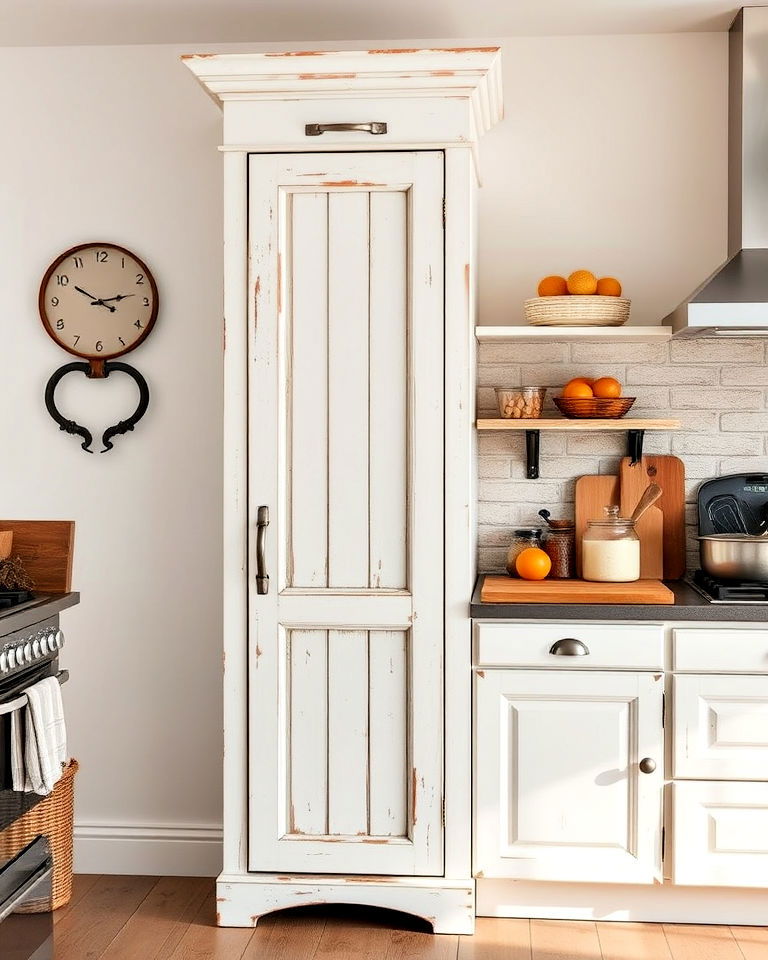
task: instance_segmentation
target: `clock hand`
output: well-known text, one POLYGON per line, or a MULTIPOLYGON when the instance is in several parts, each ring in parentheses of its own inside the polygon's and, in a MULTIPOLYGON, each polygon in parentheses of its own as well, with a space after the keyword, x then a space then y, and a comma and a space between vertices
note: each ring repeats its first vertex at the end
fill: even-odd
POLYGON ((136 296, 132 294, 127 295, 118 295, 114 297, 106 298, 100 299, 102 300, 94 301, 93 305, 97 304, 104 304, 111 301, 120 301, 129 297, 136 296))
POLYGON ((75 285, 75 289, 82 294, 90 298, 91 300, 91 305, 101 305, 108 309, 111 312, 115 312, 115 308, 109 305, 102 300, 96 298, 91 294, 86 291, 79 286, 75 285))

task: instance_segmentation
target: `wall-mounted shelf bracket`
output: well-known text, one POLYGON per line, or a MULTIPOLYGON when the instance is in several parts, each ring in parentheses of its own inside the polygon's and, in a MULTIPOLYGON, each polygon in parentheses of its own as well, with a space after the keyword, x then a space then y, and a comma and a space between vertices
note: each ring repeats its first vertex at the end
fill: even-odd
POLYGON ((631 464, 634 465, 640 462, 643 454, 644 430, 633 429, 628 431, 627 439, 628 441, 628 456, 631 460, 631 464))
POLYGON ((527 479, 539 479, 540 444, 540 430, 526 430, 526 454, 527 464, 526 475, 527 479))

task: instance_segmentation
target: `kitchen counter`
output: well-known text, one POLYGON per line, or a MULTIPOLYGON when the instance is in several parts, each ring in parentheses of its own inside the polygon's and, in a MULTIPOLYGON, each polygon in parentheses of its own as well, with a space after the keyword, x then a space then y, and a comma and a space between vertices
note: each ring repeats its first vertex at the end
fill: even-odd
POLYGON ((37 594, 34 599, 15 606, 0 610, 0 635, 6 635, 56 615, 62 611, 79 603, 80 597, 79 592, 69 592, 54 594, 37 594))
POLYGON ((478 577, 471 601, 470 616, 474 619, 557 620, 692 621, 755 622, 768 622, 768 604, 718 604, 707 601, 686 581, 674 581, 665 583, 675 593, 675 602, 671 604, 596 604, 484 603, 480 601, 480 593, 485 574, 478 577))

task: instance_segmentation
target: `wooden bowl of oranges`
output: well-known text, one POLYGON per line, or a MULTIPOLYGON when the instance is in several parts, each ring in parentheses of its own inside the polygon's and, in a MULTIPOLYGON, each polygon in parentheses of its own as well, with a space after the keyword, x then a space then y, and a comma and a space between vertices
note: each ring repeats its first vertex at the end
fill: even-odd
POLYGON ((621 397, 622 387, 617 379, 610 377, 591 378, 587 377, 577 377, 567 383, 559 396, 552 398, 555 404, 565 417, 575 419, 587 418, 616 419, 624 417, 635 401, 635 397, 621 397))
POLYGON ((525 301, 524 306, 527 323, 542 326, 620 326, 628 321, 631 301, 622 297, 621 283, 613 277, 598 278, 588 270, 576 270, 567 278, 556 275, 545 276, 538 285, 538 296, 525 301))

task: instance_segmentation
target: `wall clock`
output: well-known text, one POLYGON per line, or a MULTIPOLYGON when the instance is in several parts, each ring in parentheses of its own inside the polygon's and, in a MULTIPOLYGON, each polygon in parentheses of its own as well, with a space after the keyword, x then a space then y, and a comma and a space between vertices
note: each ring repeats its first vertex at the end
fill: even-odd
POLYGON ((113 448, 112 439, 133 429, 146 411, 149 401, 149 390, 145 379, 135 368, 117 359, 133 350, 151 334, 157 317, 159 301, 156 283, 146 264, 131 251, 111 243, 85 243, 68 249, 54 260, 42 279, 39 295, 39 312, 45 331, 63 350, 83 359, 65 364, 53 373, 46 386, 45 399, 47 410, 63 431, 82 437, 82 448, 91 454, 92 435, 87 428, 63 416, 55 405, 55 389, 68 373, 78 371, 90 378, 104 378, 115 372, 127 373, 139 387, 139 404, 131 416, 105 430, 102 439, 104 453, 113 448))

